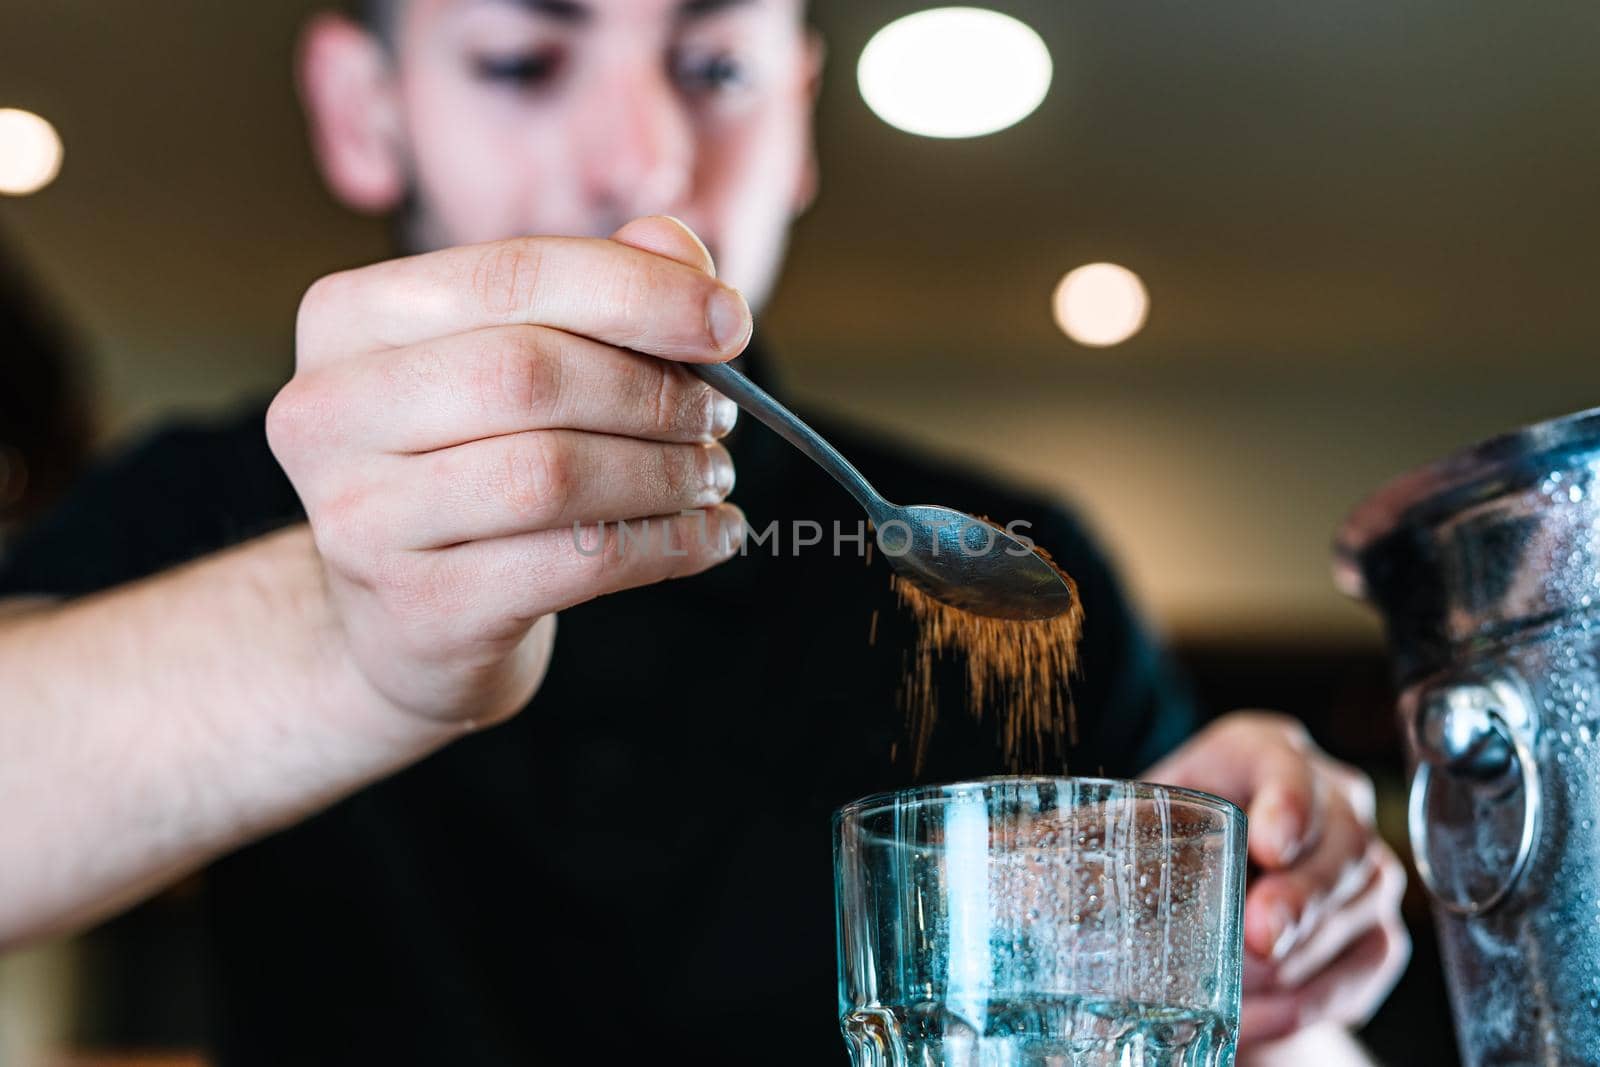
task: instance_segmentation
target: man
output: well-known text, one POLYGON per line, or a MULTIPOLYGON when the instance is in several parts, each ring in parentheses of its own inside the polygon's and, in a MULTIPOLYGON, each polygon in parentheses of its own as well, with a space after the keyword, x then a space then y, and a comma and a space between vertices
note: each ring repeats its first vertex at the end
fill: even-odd
MULTIPOLYGON (((821 55, 795 0, 389 0, 363 26, 328 14, 307 27, 299 72, 318 159, 333 192, 356 209, 397 213, 413 256, 319 280, 299 309, 296 373, 263 419, 170 432, 97 474, 17 551, 0 590, 20 597, 0 625, 0 700, 8 721, 0 803, 36 817, 0 822, 0 932, 12 941, 90 921, 235 848, 208 869, 217 1053, 222 1064, 351 1062, 556 1063, 688 1053, 706 1063, 838 1063, 827 813, 847 798, 912 782, 895 694, 910 630, 889 592, 885 565, 792 545, 797 522, 854 528, 855 507, 821 472, 672 364, 734 358, 770 382, 751 322, 777 276, 787 227, 814 193, 810 119, 821 55), (587 552, 601 523, 646 518, 677 551, 587 552), (777 523, 780 551, 741 543, 777 523)), ((1087 615, 1074 769, 1146 776, 1223 793, 1249 810, 1256 877, 1247 903, 1247 1042, 1360 1021, 1381 999, 1404 961, 1397 863, 1371 831, 1371 785, 1325 757, 1287 719, 1231 715, 1175 750, 1191 714, 1173 670, 1132 617, 1103 561, 1071 518, 1047 503, 822 421, 818 424, 890 495, 1023 520, 1076 578, 1087 615)), ((1000 772, 995 733, 948 702, 921 777, 941 781, 1000 772)))

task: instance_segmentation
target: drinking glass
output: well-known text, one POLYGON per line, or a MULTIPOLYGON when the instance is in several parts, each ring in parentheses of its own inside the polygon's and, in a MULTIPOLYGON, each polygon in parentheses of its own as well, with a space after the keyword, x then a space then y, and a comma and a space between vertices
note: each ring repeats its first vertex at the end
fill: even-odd
POLYGON ((1216 1067, 1233 1063, 1240 999, 1246 819, 1236 806, 1208 794, 1152 784, 1098 779, 1013 777, 925 787, 873 796, 849 804, 833 816, 841 1026, 855 1067, 1216 1067))

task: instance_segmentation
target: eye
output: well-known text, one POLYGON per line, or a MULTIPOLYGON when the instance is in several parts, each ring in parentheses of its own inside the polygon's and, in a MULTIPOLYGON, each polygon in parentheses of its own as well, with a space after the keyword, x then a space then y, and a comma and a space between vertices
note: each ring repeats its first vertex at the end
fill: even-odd
POLYGON ((506 56, 480 56, 474 60, 474 72, 483 81, 520 88, 533 88, 550 81, 559 68, 562 58, 559 52, 547 50, 506 56))
POLYGON ((680 57, 674 64, 674 77, 680 87, 689 92, 720 92, 742 87, 748 83, 747 68, 735 57, 727 52, 707 56, 693 57, 680 57))

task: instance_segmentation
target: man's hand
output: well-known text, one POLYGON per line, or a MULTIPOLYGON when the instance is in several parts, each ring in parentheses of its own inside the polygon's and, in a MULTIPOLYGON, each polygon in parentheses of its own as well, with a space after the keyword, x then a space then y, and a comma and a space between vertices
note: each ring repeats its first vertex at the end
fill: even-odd
POLYGON ((467 726, 512 715, 538 686, 549 656, 555 611, 608 591, 702 570, 733 553, 742 535, 742 516, 723 501, 733 481, 728 454, 715 442, 733 423, 732 408, 671 361, 725 360, 745 347, 752 325, 744 299, 716 281, 705 247, 673 220, 641 219, 607 240, 530 239, 442 252, 335 275, 313 286, 301 307, 297 375, 272 405, 268 436, 310 514, 310 527, 292 527, 135 583, 64 603, 0 604, 0 809, 23 817, 0 819, 0 949, 80 926, 127 905, 230 848, 286 825, 436 750, 467 726), (656 540, 591 555, 597 522, 649 518, 656 540), (572 524, 586 528, 580 552, 572 524))
POLYGON ((349 654, 366 681, 389 704, 435 722, 493 722, 515 713, 535 691, 549 660, 555 612, 601 594, 703 570, 735 553, 744 533, 740 512, 723 502, 735 480, 729 453, 717 442, 734 424, 735 408, 672 361, 725 361, 744 349, 753 326, 743 297, 718 281, 704 245, 674 219, 648 218, 631 222, 610 239, 528 238, 432 253, 329 276, 307 291, 298 318, 296 375, 277 397, 268 416, 268 439, 305 505, 349 654), (647 519, 648 534, 625 545, 597 524, 647 519))
POLYGON ((1334 761, 1316 747, 1299 723, 1279 715, 1242 712, 1223 717, 1144 775, 1148 780, 1202 790, 1225 797, 1248 812, 1249 855, 1256 872, 1247 891, 1244 922, 1245 970, 1240 1046, 1270 1041, 1323 1022, 1356 1027, 1367 1020, 1388 993, 1408 960, 1410 943, 1398 909, 1406 878, 1401 863, 1375 833, 1372 783, 1356 769, 1334 761))

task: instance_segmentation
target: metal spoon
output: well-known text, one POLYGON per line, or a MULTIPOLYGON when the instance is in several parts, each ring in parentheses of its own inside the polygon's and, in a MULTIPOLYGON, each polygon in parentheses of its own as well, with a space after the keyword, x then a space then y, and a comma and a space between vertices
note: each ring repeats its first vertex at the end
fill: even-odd
POLYGON ((1003 530, 956 509, 935 505, 898 506, 885 499, 847 459, 809 426, 743 374, 725 364, 687 364, 703 380, 780 435, 823 468, 858 501, 876 528, 880 548, 897 572, 940 601, 975 614, 1022 620, 1037 620, 1061 615, 1072 606, 1072 594, 1059 573, 1027 544, 1003 530))

